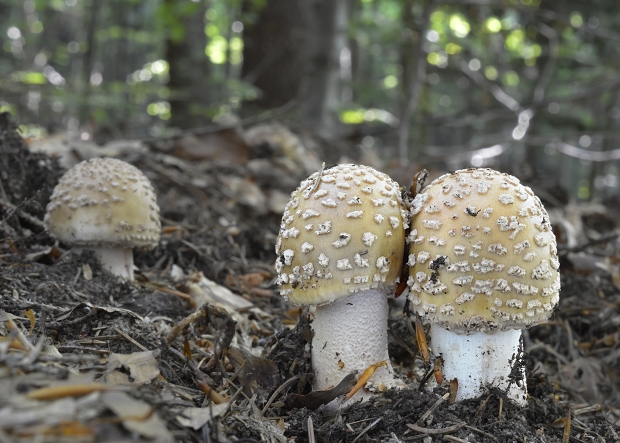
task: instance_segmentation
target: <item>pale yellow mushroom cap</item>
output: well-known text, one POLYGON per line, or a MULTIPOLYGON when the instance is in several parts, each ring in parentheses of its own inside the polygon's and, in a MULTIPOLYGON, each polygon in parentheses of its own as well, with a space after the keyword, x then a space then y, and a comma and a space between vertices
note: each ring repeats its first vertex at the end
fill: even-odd
POLYGON ((456 331, 487 331, 499 329, 520 328, 547 320, 559 300, 560 281, 556 242, 546 210, 530 188, 522 185, 516 177, 489 169, 468 169, 445 175, 435 180, 414 199, 412 206, 412 226, 408 239, 410 246, 408 259, 410 296, 414 310, 428 321, 456 331))
POLYGON ((111 158, 95 158, 78 164, 65 173, 54 190, 47 208, 45 219, 46 228, 54 237, 67 244, 78 246, 124 247, 128 248, 153 249, 159 242, 161 227, 155 193, 149 180, 135 167, 123 161, 111 158))
POLYGON ((326 303, 359 291, 383 287, 390 287, 401 274, 404 250, 405 232, 408 222, 408 212, 404 210, 399 186, 385 174, 366 166, 352 165, 339 165, 321 172, 314 173, 294 191, 284 213, 276 246, 276 268, 281 295, 294 303, 307 305, 326 303))

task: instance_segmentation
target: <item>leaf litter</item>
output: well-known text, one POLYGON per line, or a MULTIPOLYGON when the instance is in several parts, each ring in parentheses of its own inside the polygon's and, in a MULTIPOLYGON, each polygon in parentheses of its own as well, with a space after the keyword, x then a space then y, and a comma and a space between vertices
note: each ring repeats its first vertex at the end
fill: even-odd
MULTIPOLYGON (((384 392, 367 401, 324 416, 320 405, 345 396, 361 374, 351 374, 336 389, 313 392, 310 362, 311 312, 286 304, 277 294, 272 266, 282 206, 297 183, 319 167, 316 157, 351 153, 335 145, 323 152, 311 139, 295 135, 283 125, 266 123, 236 135, 232 140, 243 145, 248 159, 235 161, 210 146, 192 145, 192 158, 180 154, 180 140, 155 140, 114 144, 114 154, 138 167, 149 177, 158 193, 164 231, 160 245, 152 252, 136 252, 137 280, 130 284, 103 271, 91 253, 71 254, 45 233, 41 223, 46 202, 63 170, 57 159, 29 150, 5 113, 0 116, 0 442, 59 441, 356 442, 450 441, 455 442, 620 442, 620 268, 617 247, 618 218, 597 206, 596 211, 553 207, 565 222, 559 224, 558 237, 571 240, 559 246, 563 266, 561 304, 551 321, 525 332, 529 404, 521 409, 493 390, 480 398, 452 404, 448 387, 428 387, 433 368, 420 357, 415 320, 403 314, 402 304, 392 303, 389 350, 396 373, 408 382, 407 390, 384 392)), ((552 183, 531 176, 532 184, 555 193, 552 183)), ((94 153, 90 148, 77 157, 86 158, 94 153)))

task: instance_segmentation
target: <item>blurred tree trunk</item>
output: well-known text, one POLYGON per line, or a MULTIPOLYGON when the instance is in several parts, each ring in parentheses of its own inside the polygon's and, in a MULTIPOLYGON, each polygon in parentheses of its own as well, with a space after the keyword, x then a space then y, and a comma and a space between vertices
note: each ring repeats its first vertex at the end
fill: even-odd
POLYGON ((348 50, 349 0, 268 0, 255 22, 245 26, 242 77, 260 89, 263 94, 255 103, 262 107, 269 108, 281 106, 293 99, 298 98, 300 115, 304 125, 327 137, 336 136, 338 125, 336 110, 341 101, 342 79, 340 61, 341 53, 348 50))
MULTIPOLYGON (((185 129, 204 125, 207 118, 206 109, 209 105, 207 84, 208 66, 208 59, 205 54, 206 43, 205 24, 206 2, 197 3, 197 9, 188 15, 177 15, 177 20, 182 24, 184 31, 180 37, 174 33, 170 33, 166 41, 166 52, 165 57, 169 64, 169 80, 171 116, 170 122, 171 126, 185 129)), ((179 4, 177 0, 165 0, 165 6, 169 12, 175 11, 175 4, 179 4)))
POLYGON ((95 36, 97 29, 97 19, 100 14, 100 0, 92 0, 89 11, 88 23, 86 27, 86 50, 83 56, 83 71, 84 91, 82 95, 82 100, 80 113, 79 115, 84 119, 88 119, 90 115, 90 105, 91 83, 90 78, 93 73, 94 63, 95 46, 96 40, 95 36))
MULTIPOLYGON (((262 95, 253 103, 264 108, 279 107, 297 97, 299 91, 301 78, 305 61, 308 26, 307 13, 308 9, 307 0, 268 0, 253 23, 244 23, 244 38, 242 78, 262 91, 262 95)), ((244 2, 244 12, 249 14, 250 2, 244 2)))
POLYGON ((310 26, 307 43, 308 53, 308 62, 304 73, 302 87, 300 94, 300 103, 301 115, 306 125, 315 129, 318 133, 327 138, 333 138, 338 135, 339 123, 337 115, 337 109, 341 101, 341 96, 343 75, 340 61, 344 51, 348 51, 350 60, 350 52, 348 46, 348 29, 350 17, 350 11, 348 0, 318 0, 313 3, 310 16, 310 26))
MULTIPOLYGON (((411 34, 411 40, 410 44, 413 50, 409 51, 412 61, 402 64, 405 70, 403 74, 404 78, 403 82, 406 86, 405 99, 402 105, 398 135, 399 158, 402 165, 407 165, 410 159, 409 146, 410 127, 412 123, 412 119, 416 119, 416 126, 420 125, 419 112, 419 105, 426 76, 427 61, 423 49, 424 37, 429 29, 430 15, 435 5, 435 0, 426 0, 418 3, 423 7, 421 14, 421 19, 416 31, 411 34)), ((412 14, 414 2, 406 1, 405 5, 404 18, 406 26, 413 26, 415 21, 414 15, 412 14)))

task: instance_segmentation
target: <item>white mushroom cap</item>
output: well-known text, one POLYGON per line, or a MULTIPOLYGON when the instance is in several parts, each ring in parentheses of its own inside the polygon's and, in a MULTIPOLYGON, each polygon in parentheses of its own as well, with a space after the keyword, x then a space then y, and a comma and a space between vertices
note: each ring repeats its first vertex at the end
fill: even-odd
POLYGON ((367 166, 349 165, 340 165, 313 174, 294 191, 283 215, 280 231, 276 246, 276 268, 282 295, 297 304, 322 304, 360 291, 391 286, 401 274, 406 229, 408 222, 408 212, 403 210, 399 185, 384 174, 367 166))
POLYGON ((65 173, 54 190, 47 208, 45 222, 48 232, 61 241, 74 246, 113 247, 153 249, 159 242, 161 227, 155 193, 149 180, 135 167, 118 159, 108 158, 95 158, 76 165, 65 173))
POLYGON ((552 231, 547 212, 529 187, 522 186, 517 178, 489 169, 467 169, 444 175, 434 181, 415 198, 412 205, 412 227, 410 235, 409 274, 410 297, 415 311, 432 323, 438 323, 449 331, 487 331, 526 327, 547 320, 559 300, 560 280, 555 236, 552 231))

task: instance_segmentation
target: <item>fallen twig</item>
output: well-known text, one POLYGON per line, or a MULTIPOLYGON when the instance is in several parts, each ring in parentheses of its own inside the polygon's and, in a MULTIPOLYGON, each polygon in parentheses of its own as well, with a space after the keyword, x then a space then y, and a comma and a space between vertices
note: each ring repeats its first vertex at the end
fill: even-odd
POLYGON ((296 375, 288 380, 281 384, 271 396, 265 405, 261 412, 264 415, 275 399, 282 391, 291 385, 301 377, 301 375, 296 375))
POLYGON ((384 418, 382 417, 380 417, 371 423, 365 428, 361 432, 353 441, 352 443, 356 443, 359 439, 371 429, 384 418))
POLYGON ((565 423, 563 431, 562 443, 569 443, 571 430, 571 412, 570 408, 569 408, 565 422, 565 423))
POLYGON ((475 423, 479 415, 485 407, 492 396, 492 394, 491 394, 484 400, 474 415, 472 419, 472 423, 475 423))
POLYGON ((118 328, 114 326, 114 331, 124 338, 126 340, 133 344, 137 347, 143 351, 149 351, 148 349, 139 343, 127 334, 122 331, 118 328))
POLYGON ((432 405, 430 409, 423 414, 417 422, 417 423, 422 424, 443 402, 449 398, 450 394, 451 393, 446 393, 441 397, 432 405))
POLYGON ((308 417, 307 423, 308 431, 308 437, 309 443, 315 443, 315 438, 313 424, 312 417, 308 417))
POLYGON ((82 396, 98 391, 104 391, 109 389, 112 387, 97 383, 92 383, 88 384, 64 385, 41 388, 29 392, 26 396, 31 399, 38 400, 43 400, 56 399, 71 396, 82 396))
POLYGON ((423 434, 434 435, 444 434, 454 432, 462 428, 463 427, 462 423, 444 428, 440 428, 436 429, 426 428, 413 424, 409 424, 405 425, 410 429, 423 434))

